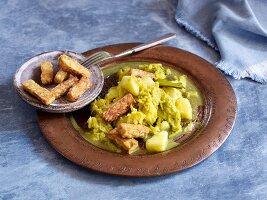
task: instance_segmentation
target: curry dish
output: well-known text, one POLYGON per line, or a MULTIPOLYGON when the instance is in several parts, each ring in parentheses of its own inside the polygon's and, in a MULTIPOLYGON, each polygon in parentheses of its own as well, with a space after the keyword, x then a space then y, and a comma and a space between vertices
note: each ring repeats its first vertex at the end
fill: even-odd
POLYGON ((145 63, 136 65, 133 61, 133 63, 116 64, 118 69, 117 74, 117 84, 109 89, 103 98, 99 97, 90 104, 90 111, 86 129, 79 126, 74 117, 71 117, 72 126, 87 140, 91 143, 101 148, 118 153, 126 153, 134 155, 161 152, 165 151, 179 145, 176 141, 176 139, 199 128, 200 124, 199 115, 199 109, 203 107, 203 99, 198 89, 190 79, 185 75, 177 72, 158 63, 153 64, 145 63))

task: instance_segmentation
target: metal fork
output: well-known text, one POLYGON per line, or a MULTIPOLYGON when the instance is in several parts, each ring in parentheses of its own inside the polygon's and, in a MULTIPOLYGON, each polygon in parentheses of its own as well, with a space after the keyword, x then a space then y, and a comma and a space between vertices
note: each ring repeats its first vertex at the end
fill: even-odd
POLYGON ((88 67, 99 63, 105 60, 116 58, 124 56, 141 51, 146 49, 157 45, 167 41, 175 38, 176 36, 176 34, 172 33, 168 33, 156 39, 150 41, 146 43, 142 44, 130 49, 118 54, 114 55, 110 53, 105 51, 101 51, 97 52, 86 58, 87 59, 80 64, 84 65, 86 67, 88 67))

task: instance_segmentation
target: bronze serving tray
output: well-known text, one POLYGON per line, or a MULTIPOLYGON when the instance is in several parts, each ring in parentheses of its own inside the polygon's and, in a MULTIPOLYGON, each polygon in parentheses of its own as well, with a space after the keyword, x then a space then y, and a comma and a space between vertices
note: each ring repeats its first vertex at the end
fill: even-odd
MULTIPOLYGON (((236 98, 232 87, 223 74, 207 61, 193 54, 177 48, 165 46, 158 46, 130 56, 104 63, 100 66, 103 67, 116 63, 135 61, 142 62, 158 62, 182 72, 190 77, 199 88, 202 93, 204 100, 204 115, 202 123, 202 129, 192 134, 187 138, 177 147, 165 152, 147 155, 142 155, 134 156, 109 152, 101 149, 91 144, 81 137, 77 131, 72 126, 70 121, 69 114, 62 114, 48 113, 40 111, 37 114, 40 127, 43 134, 50 144, 61 154, 66 158, 83 167, 105 173, 124 176, 157 176, 176 172, 194 166, 208 157, 220 147, 229 135, 235 122, 237 106, 236 98)), ((98 51, 103 50, 115 54, 138 45, 138 43, 128 43, 126 44, 117 44, 94 49, 83 53, 86 57, 98 51)), ((83 113, 83 110, 78 111, 83 113)))

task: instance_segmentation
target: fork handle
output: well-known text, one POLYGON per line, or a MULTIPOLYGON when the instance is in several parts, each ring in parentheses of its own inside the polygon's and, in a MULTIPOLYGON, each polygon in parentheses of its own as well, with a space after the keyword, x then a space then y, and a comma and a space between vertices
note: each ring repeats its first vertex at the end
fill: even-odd
POLYGON ((176 34, 174 33, 169 33, 167 34, 166 34, 156 39, 150 41, 146 43, 144 43, 133 48, 125 51, 121 53, 114 55, 115 59, 116 58, 127 55, 144 50, 145 49, 152 47, 165 42, 175 38, 176 36, 176 34))

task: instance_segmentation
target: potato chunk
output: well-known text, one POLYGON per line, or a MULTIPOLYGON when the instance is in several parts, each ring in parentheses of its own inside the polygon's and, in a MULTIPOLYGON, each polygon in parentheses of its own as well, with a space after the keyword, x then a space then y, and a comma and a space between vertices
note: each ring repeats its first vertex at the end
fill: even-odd
POLYGON ((63 71, 68 72, 73 75, 76 76, 80 77, 84 76, 85 77, 89 77, 90 75, 90 70, 81 65, 78 61, 64 54, 58 58, 59 64, 59 65, 63 71))
POLYGON ((136 80, 135 79, 137 78, 130 76, 123 76, 121 81, 120 83, 121 87, 122 87, 135 96, 138 96, 139 94, 139 86, 136 80))
POLYGON ((176 106, 180 112, 182 118, 190 120, 191 118, 192 120, 192 108, 190 102, 187 98, 180 98, 176 100, 176 106))
POLYGON ((166 131, 162 131, 153 136, 149 139, 146 142, 146 149, 150 152, 161 152, 166 150, 168 142, 168 132, 166 131))
POLYGON ((41 80, 42 84, 47 85, 47 84, 51 84, 53 81, 53 66, 51 62, 47 61, 43 62, 41 64, 41 80))

